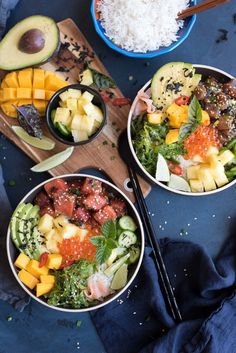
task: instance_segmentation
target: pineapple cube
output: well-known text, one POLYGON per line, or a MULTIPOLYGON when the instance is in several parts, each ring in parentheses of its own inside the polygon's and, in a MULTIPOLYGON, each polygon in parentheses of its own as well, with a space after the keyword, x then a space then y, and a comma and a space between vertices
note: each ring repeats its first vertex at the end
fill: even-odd
POLYGON ((92 102, 92 101, 94 97, 92 94, 87 91, 86 91, 81 95, 81 99, 86 103, 92 102))
POLYGON ((67 224, 65 224, 61 230, 61 234, 63 238, 64 239, 68 239, 77 235, 78 231, 78 227, 76 225, 69 223, 67 224))
POLYGON ((79 237, 81 242, 84 241, 89 231, 87 229, 83 228, 78 228, 77 236, 79 237))
POLYGON ((66 100, 67 108, 73 111, 76 111, 77 109, 77 99, 75 98, 69 98, 66 100))
POLYGON ((55 276, 51 275, 41 275, 40 278, 40 282, 43 283, 50 284, 54 285, 55 283, 55 276))
POLYGON ((28 288, 33 289, 36 285, 39 282, 37 278, 32 275, 32 274, 28 272, 24 269, 22 269, 18 274, 18 276, 20 279, 28 288))
POLYGON ((90 102, 85 104, 84 103, 83 108, 84 110, 87 115, 92 115, 94 110, 94 104, 90 102))
POLYGON ((102 111, 98 106, 94 105, 94 107, 92 115, 95 120, 101 124, 103 122, 104 118, 104 116, 102 111))
POLYGON ((52 216, 48 214, 44 214, 40 219, 37 227, 40 232, 44 234, 52 230, 54 225, 53 221, 54 221, 53 217, 52 216))
POLYGON ((72 130, 72 135, 75 143, 76 142, 80 142, 88 140, 89 137, 87 132, 82 130, 72 130))
POLYGON ((196 163, 203 163, 203 159, 202 158, 200 155, 194 155, 196 156, 192 157, 192 161, 196 163))
POLYGON ((213 177, 218 187, 220 187, 228 183, 228 179, 225 173, 224 166, 220 163, 222 162, 217 161, 217 162, 210 170, 211 174, 213 177))
POLYGON ((56 239, 50 238, 52 239, 48 239, 46 242, 46 246, 47 250, 51 253, 59 253, 58 245, 58 241, 56 239))
POLYGON ((211 155, 208 157, 208 161, 210 165, 210 166, 211 169, 215 169, 221 166, 223 167, 223 171, 224 169, 223 164, 218 161, 218 157, 215 155, 211 155))
POLYGON ((167 145, 174 143, 178 141, 179 137, 179 129, 173 129, 171 130, 167 133, 165 141, 167 145))
POLYGON ((202 116, 201 123, 202 125, 206 125, 206 126, 210 125, 210 117, 208 113, 204 110, 202 110, 202 116))
POLYGON ((164 117, 163 113, 159 112, 160 113, 151 113, 147 114, 147 119, 150 124, 161 124, 164 119, 164 117))
POLYGON ((65 126, 69 126, 71 122, 71 118, 70 111, 68 108, 61 108, 61 107, 56 109, 56 115, 55 113, 54 123, 59 122, 65 125, 65 126))
POLYGON ((85 113, 83 106, 84 106, 84 102, 83 100, 79 98, 77 101, 77 113, 81 115, 84 115, 85 113))
POLYGON ((93 128, 91 134, 93 134, 100 128, 101 124, 102 123, 100 123, 96 120, 94 120, 93 128))
POLYGON ((193 179, 197 179, 197 171, 199 170, 200 166, 198 165, 194 165, 187 168, 187 178, 188 180, 193 179))
POLYGON ((219 151, 217 147, 213 146, 210 146, 208 150, 207 151, 206 156, 217 155, 218 155, 219 151))
POLYGON ((54 226, 59 230, 61 230, 64 225, 69 223, 68 219, 65 216, 61 215, 57 217, 54 220, 54 226))
POLYGON ((81 95, 81 91, 77 89, 68 89, 68 98, 74 98, 78 99, 81 95))
POLYGON ((74 114, 73 119, 72 117, 71 127, 70 125, 71 129, 72 130, 81 130, 81 128, 82 120, 83 116, 79 114, 74 114))
POLYGON ((50 269, 54 269, 56 270, 60 268, 62 261, 62 256, 59 254, 49 254, 46 266, 50 269))
POLYGON ((56 242, 60 242, 62 241, 62 237, 58 229, 53 229, 49 231, 50 232, 45 233, 45 236, 46 240, 55 240, 56 242))
POLYGON ((84 70, 82 74, 80 76, 80 84, 84 85, 89 86, 92 84, 93 84, 93 75, 90 69, 85 69, 87 70, 84 70))
POLYGON ((36 287, 36 296, 39 297, 48 293, 51 291, 54 285, 49 283, 50 284, 46 283, 38 283, 36 287))
POLYGON ((94 119, 90 116, 83 116, 81 122, 81 130, 86 131, 89 137, 92 133, 94 121, 94 119))
POLYGON ((67 89, 66 91, 62 92, 59 96, 62 102, 66 102, 69 97, 69 93, 67 89))
POLYGON ((14 265, 19 268, 21 269, 25 269, 29 262, 30 262, 30 258, 26 255, 24 253, 20 253, 16 260, 15 261, 14 265))
POLYGON ((59 101, 59 103, 60 107, 65 108, 67 108, 67 104, 66 101, 59 101))
POLYGON ((203 184, 201 180, 197 179, 192 179, 188 182, 190 183, 190 187, 192 192, 203 192, 204 190, 203 184))
POLYGON ((206 167, 200 167, 198 171, 197 172, 198 179, 202 182, 204 187, 205 191, 210 191, 216 189, 216 185, 214 179, 211 174, 210 169, 206 167))
POLYGON ((31 259, 26 268, 26 270, 34 276, 34 277, 39 278, 41 274, 42 275, 47 275, 48 273, 48 268, 45 266, 39 267, 39 261, 31 259))
POLYGON ((233 153, 229 150, 224 151, 223 153, 219 154, 218 159, 223 165, 226 165, 228 163, 232 162, 232 161, 235 157, 233 153))

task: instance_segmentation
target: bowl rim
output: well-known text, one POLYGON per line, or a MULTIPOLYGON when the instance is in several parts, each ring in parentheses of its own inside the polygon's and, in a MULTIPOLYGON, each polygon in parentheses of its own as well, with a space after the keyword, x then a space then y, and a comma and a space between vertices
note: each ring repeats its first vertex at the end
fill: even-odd
POLYGON ((139 215, 134 205, 130 200, 117 186, 102 178, 93 175, 87 174, 76 173, 74 174, 67 174, 53 177, 42 182, 29 191, 21 200, 16 207, 27 199, 33 193, 44 186, 46 183, 59 178, 67 178, 76 177, 80 178, 82 177, 87 178, 85 177, 93 178, 100 181, 105 184, 112 188, 122 196, 132 209, 137 219, 140 232, 141 247, 140 256, 133 274, 125 286, 110 299, 99 304, 91 307, 78 309, 73 309, 56 307, 48 304, 39 298, 26 287, 20 280, 13 262, 11 258, 10 247, 10 243, 15 247, 11 239, 10 232, 10 221, 9 223, 7 232, 6 243, 8 261, 11 268, 13 274, 17 281, 23 289, 28 295, 39 303, 51 309, 63 312, 78 313, 86 312, 98 309, 110 303, 124 293, 134 280, 141 266, 144 254, 145 241, 143 225, 139 215))
MULTIPOLYGON (((135 58, 143 59, 152 58, 171 52, 184 42, 188 37, 196 21, 197 16, 196 14, 190 17, 189 20, 188 26, 186 27, 186 31, 183 36, 179 38, 169 46, 167 47, 163 47, 163 49, 159 49, 151 51, 144 53, 128 51, 128 50, 122 48, 116 44, 112 42, 109 38, 105 33, 105 31, 102 31, 99 25, 99 21, 96 17, 95 8, 97 0, 92 0, 90 10, 95 29, 97 33, 104 42, 112 49, 128 57, 135 58)), ((192 4, 195 5, 197 4, 197 0, 192 0, 192 4)))
POLYGON ((75 146, 80 146, 85 145, 91 142, 98 137, 99 133, 100 134, 107 123, 107 119, 108 111, 105 103, 100 93, 96 90, 88 86, 79 84, 80 83, 74 83, 76 84, 71 84, 62 88, 54 93, 54 94, 50 99, 47 105, 46 110, 45 119, 46 117, 46 123, 49 130, 53 137, 58 141, 66 145, 75 146), (57 134, 56 129, 53 128, 53 124, 51 120, 51 110, 52 110, 51 106, 53 102, 60 94, 64 92, 69 89, 74 89, 87 91, 95 96, 99 99, 101 103, 103 116, 103 120, 100 126, 96 132, 90 137, 86 140, 78 142, 68 141, 65 136, 65 138, 64 138, 57 134))
MULTIPOLYGON (((131 106, 128 117, 127 124, 127 133, 128 143, 132 154, 137 164, 144 174, 150 180, 155 184, 171 192, 184 196, 207 196, 215 194, 225 190, 232 186, 236 183, 236 179, 221 187, 211 191, 203 192, 187 192, 173 189, 161 182, 156 180, 153 176, 150 175, 142 165, 138 158, 136 154, 132 143, 131 132, 131 123, 133 112, 138 100, 137 94, 131 106)), ((193 64, 194 68, 207 69, 219 73, 225 76, 230 79, 234 79, 234 77, 223 70, 211 66, 199 64, 193 64)), ((144 91, 151 85, 151 79, 138 91, 144 91)))

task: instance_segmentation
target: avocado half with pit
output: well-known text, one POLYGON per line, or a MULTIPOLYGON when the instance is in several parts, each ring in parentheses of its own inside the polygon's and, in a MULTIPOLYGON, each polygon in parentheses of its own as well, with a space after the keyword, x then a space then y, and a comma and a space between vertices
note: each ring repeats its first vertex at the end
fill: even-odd
POLYGON ((60 41, 59 30, 54 20, 48 16, 35 15, 24 19, 16 24, 5 36, 0 43, 0 69, 7 70, 13 70, 38 65, 44 63, 57 54, 60 47, 60 41))

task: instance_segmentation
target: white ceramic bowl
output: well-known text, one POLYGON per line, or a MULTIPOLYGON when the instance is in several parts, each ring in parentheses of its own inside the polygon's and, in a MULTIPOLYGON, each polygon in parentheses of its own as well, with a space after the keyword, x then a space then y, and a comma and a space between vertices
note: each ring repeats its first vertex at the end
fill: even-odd
POLYGON ((66 180, 73 180, 73 179, 89 177, 100 181, 103 183, 116 194, 120 197, 125 200, 128 211, 130 215, 134 218, 136 223, 138 227, 141 246, 140 258, 137 263, 132 266, 129 270, 128 281, 125 287, 108 297, 102 302, 97 305, 87 308, 77 309, 73 309, 57 307, 47 304, 42 298, 37 298, 33 291, 26 287, 20 280, 17 274, 18 272, 17 268, 14 266, 14 262, 19 253, 11 239, 10 231, 10 227, 8 227, 7 238, 6 242, 7 250, 7 254, 10 266, 13 273, 16 279, 19 284, 25 291, 25 292, 35 300, 49 308, 54 309, 59 311, 75 313, 80 312, 84 312, 93 310, 98 309, 108 304, 119 297, 122 293, 126 291, 133 281, 137 274, 141 265, 143 257, 144 251, 144 243, 145 245, 143 227, 138 213, 136 209, 132 203, 125 194, 121 191, 115 186, 109 182, 105 180, 91 175, 83 174, 67 174, 46 180, 45 182, 41 183, 30 191, 19 203, 28 202, 32 202, 37 194, 43 189, 44 184, 55 179, 62 178, 66 180))
MULTIPOLYGON (((222 187, 216 189, 211 191, 205 192, 198 192, 200 193, 192 192, 186 192, 173 189, 169 187, 165 184, 156 180, 152 175, 150 175, 142 165, 137 156, 132 143, 131 132, 131 122, 134 117, 133 114, 136 105, 138 101, 138 97, 137 95, 133 102, 129 113, 127 127, 128 142, 133 156, 136 162, 142 171, 149 179, 149 180, 167 190, 181 195, 190 196, 202 196, 211 195, 222 191, 230 187, 236 183, 236 179, 222 187)), ((234 77, 226 72, 222 70, 210 66, 194 64, 195 69, 196 67, 196 72, 208 76, 212 76, 218 79, 225 80, 234 79, 234 77)), ((150 88, 151 80, 150 80, 142 87, 141 91, 146 91, 150 88)))

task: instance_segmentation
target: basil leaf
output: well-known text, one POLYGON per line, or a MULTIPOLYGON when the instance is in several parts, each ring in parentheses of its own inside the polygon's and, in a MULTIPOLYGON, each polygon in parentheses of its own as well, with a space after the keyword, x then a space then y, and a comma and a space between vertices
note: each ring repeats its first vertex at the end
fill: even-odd
POLYGON ((179 132, 179 140, 177 141, 181 142, 184 140, 195 131, 199 124, 201 123, 202 119, 202 109, 200 104, 196 97, 197 96, 194 96, 189 106, 188 115, 188 123, 185 124, 180 127, 179 132))
POLYGON ((90 238, 90 242, 94 245, 98 247, 98 246, 102 246, 104 244, 105 240, 106 239, 102 236, 94 236, 90 238))
POLYGON ((115 238, 116 236, 116 226, 115 222, 111 221, 113 220, 109 220, 103 224, 101 230, 102 228, 102 233, 105 238, 115 238))
POLYGON ((96 70, 89 67, 90 71, 91 70, 93 78, 93 82, 96 86, 98 88, 105 89, 112 88, 116 88, 116 84, 114 80, 111 78, 101 73, 96 70))

